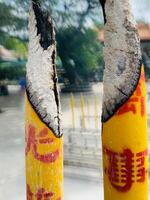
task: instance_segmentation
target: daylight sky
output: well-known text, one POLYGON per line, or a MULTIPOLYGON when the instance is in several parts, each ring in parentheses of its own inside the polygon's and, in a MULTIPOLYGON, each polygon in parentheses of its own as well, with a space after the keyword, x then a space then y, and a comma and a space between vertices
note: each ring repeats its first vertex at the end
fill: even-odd
POLYGON ((130 0, 133 11, 133 13, 137 21, 143 21, 149 23, 150 23, 150 0, 130 0))
MULTIPOLYGON (((150 23, 150 0, 130 0, 133 11, 133 13, 137 21, 143 21, 147 23, 150 23)), ((9 3, 13 1, 11 0, 6 0, 5 1, 5 2, 9 2, 9 3)), ((1 2, 5 0, 3 0, 1 0, 0 1, 1 2)))

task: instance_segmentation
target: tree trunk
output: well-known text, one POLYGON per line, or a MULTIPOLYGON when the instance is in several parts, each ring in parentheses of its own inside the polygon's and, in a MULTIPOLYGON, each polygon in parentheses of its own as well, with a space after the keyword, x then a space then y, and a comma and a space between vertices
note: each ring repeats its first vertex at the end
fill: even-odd
POLYGON ((57 87, 57 79, 55 65, 55 50, 56 46, 54 28, 50 16, 42 11, 38 3, 33 2, 29 14, 29 54, 27 66, 27 78, 26 101, 26 172, 27 194, 27 200, 36 199, 45 199, 61 200, 63 197, 63 147, 61 123, 60 105, 57 87))
POLYGON ((147 148, 148 144, 147 131, 146 95, 145 81, 144 76, 144 69, 141 63, 141 59, 140 42, 135 22, 130 9, 129 0, 99 0, 102 4, 105 15, 105 27, 104 56, 105 60, 104 83, 103 110, 102 111, 102 122, 103 126, 102 133, 103 157, 104 179, 104 200, 148 200, 148 152, 147 148))

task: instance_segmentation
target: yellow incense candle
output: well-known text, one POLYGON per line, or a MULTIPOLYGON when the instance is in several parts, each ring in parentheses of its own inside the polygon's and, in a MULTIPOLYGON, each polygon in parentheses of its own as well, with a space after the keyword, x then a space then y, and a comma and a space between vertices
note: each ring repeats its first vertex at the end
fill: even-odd
POLYGON ((32 107, 27 97, 26 99, 26 173, 27 195, 27 200, 44 200, 48 199, 57 200, 62 200, 63 198, 63 151, 62 144, 63 146, 63 141, 62 137, 58 139, 54 134, 42 121, 32 107))
POLYGON ((82 95, 80 95, 80 99, 81 111, 81 116, 82 124, 82 128, 85 128, 85 109, 84 111, 85 107, 85 103, 84 96, 82 95))
POLYGON ((72 93, 71 92, 70 101, 70 107, 72 115, 72 127, 74 130, 75 126, 75 111, 74 113, 75 104, 74 97, 72 93))
POLYGON ((57 79, 55 67, 55 35, 53 25, 50 17, 47 13, 43 13, 39 5, 34 1, 33 1, 29 16, 29 55, 27 65, 27 76, 26 101, 26 119, 25 123, 26 131, 26 172, 27 200, 63 200, 63 140, 61 126, 60 108, 59 97, 57 87, 57 79))
POLYGON ((129 4, 129 0, 100 0, 104 12, 105 24, 104 57, 105 61, 104 82, 104 90, 102 114, 102 135, 103 157, 104 192, 104 200, 148 200, 148 147, 147 124, 146 101, 146 93, 144 73, 144 69, 141 63, 141 57, 140 42, 135 21, 129 4))
POLYGON ((148 151, 147 124, 146 101, 146 91, 145 86, 144 71, 142 67, 142 70, 139 82, 133 94, 118 110, 107 122, 103 123, 102 141, 103 145, 104 185, 105 200, 117 200, 115 199, 124 200, 134 200, 132 199, 141 200, 148 200, 148 151))

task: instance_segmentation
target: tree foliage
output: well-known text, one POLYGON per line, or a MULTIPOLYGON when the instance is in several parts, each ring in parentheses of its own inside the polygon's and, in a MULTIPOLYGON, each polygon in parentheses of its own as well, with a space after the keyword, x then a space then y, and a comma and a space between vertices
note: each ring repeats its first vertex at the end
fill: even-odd
POLYGON ((12 3, 13 1, 9 4, 3 1, 4 2, 0 2, 0 44, 6 47, 7 49, 14 50, 17 56, 18 57, 22 58, 26 58, 27 56, 27 46, 25 42, 24 41, 24 30, 25 32, 27 23, 27 19, 20 15, 17 9, 16 10, 16 5, 12 3))
POLYGON ((0 63, 0 80, 17 80, 21 77, 25 77, 25 65, 23 63, 15 62, 9 63, 11 62, 6 62, 4 63, 0 63))
MULTIPOLYGON (((102 16, 100 15, 101 9, 99 2, 99 0, 83 0, 79 1, 73 0, 38 0, 42 8, 48 11, 49 11, 52 16, 54 21, 55 21, 55 27, 57 28, 70 26, 74 26, 80 28, 87 26, 87 21, 90 21, 90 23, 97 21, 101 21, 99 20, 102 19, 102 16)), ((13 0, 14 2, 22 8, 19 8, 25 11, 23 12, 27 12, 31 3, 31 1, 25 0, 24 1, 20 0, 13 0)))
POLYGON ((16 54, 16 56, 23 59, 27 59, 27 43, 15 37, 9 37, 5 42, 5 46, 7 49, 14 50, 16 54))
POLYGON ((93 77, 94 77, 95 73, 98 68, 102 67, 103 63, 103 59, 100 53, 102 53, 102 45, 97 40, 97 34, 94 30, 90 29, 79 30, 74 27, 70 27, 68 28, 59 30, 57 35, 58 47, 58 54, 60 57, 64 68, 66 73, 65 75, 71 84, 78 84, 88 80, 93 77))
MULTIPOLYGON (((87 28, 95 25, 101 16, 97 17, 100 11, 99 0, 83 0, 79 1, 73 0, 39 0, 43 9, 50 12, 53 19, 55 23, 58 48, 58 55, 60 58, 62 66, 65 70, 65 75, 67 80, 71 83, 78 83, 87 80, 95 75, 96 71, 102 64, 102 47, 97 38, 96 31, 91 28, 87 28)), ((28 11, 31 1, 25 0, 13 0, 8 3, 3 0, 0 5, 1 9, 0 20, 0 35, 2 36, 2 40, 0 43, 7 48, 15 51, 19 57, 25 58, 27 54, 27 47, 26 43, 27 39, 27 27, 28 11)))
POLYGON ((7 38, 11 35, 16 35, 17 31, 24 30, 25 28, 25 23, 24 25, 25 19, 24 20, 23 17, 17 15, 17 11, 14 6, 10 5, 11 4, 7 4, 4 2, 0 2, 0 33, 1 37, 0 42, 2 44, 4 44, 7 38))

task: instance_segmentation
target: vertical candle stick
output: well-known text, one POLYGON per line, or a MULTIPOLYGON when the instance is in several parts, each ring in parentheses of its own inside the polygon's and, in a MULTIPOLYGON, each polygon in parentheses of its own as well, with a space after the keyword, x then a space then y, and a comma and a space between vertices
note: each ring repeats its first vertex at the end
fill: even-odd
POLYGON ((57 78, 55 66, 55 49, 56 47, 54 30, 51 18, 47 13, 42 11, 40 5, 34 0, 30 9, 29 18, 29 53, 27 65, 27 77, 26 100, 26 122, 25 120, 26 128, 26 172, 27 194, 27 200, 33 200, 48 199, 59 200, 63 199, 63 143, 61 126, 60 105, 57 87, 57 78))
POLYGON ((104 80, 104 91, 102 117, 102 139, 103 151, 104 197, 105 200, 148 200, 148 149, 147 124, 146 101, 146 93, 144 73, 144 69, 141 63, 141 59, 140 42, 135 22, 130 9, 129 0, 100 0, 103 9, 105 20, 105 29, 104 52, 105 65, 104 80))
POLYGON ((85 102, 84 97, 81 93, 80 98, 81 112, 81 118, 82 128, 86 129, 85 128, 85 102))
POLYGON ((72 116, 72 128, 75 129, 75 114, 74 110, 75 106, 74 96, 71 92, 70 101, 70 105, 72 116))
POLYGON ((97 98, 98 97, 94 96, 94 109, 95 123, 95 129, 98 129, 98 105, 97 98))

